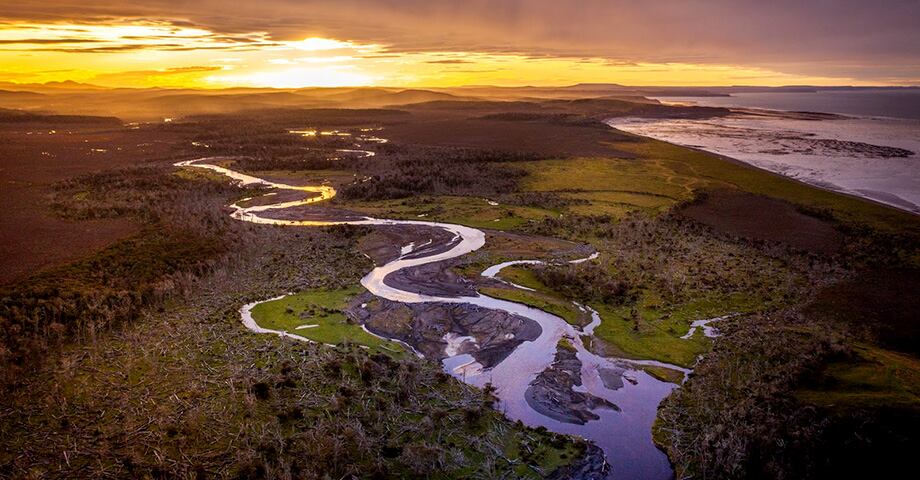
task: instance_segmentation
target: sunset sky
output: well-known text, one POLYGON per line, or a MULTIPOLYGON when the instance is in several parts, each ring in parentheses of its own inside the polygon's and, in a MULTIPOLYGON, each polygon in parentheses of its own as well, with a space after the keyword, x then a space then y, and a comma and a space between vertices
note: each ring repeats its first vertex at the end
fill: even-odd
POLYGON ((631 85, 915 85, 920 84, 920 1, 666 1, 644 2, 585 0, 574 2, 534 0, 528 1, 338 0, 333 2, 262 0, 255 2, 196 1, 93 1, 25 0, 0 6, 0 81, 27 83, 70 80, 108 86, 170 86, 214 88, 240 86, 287 87, 373 85, 399 86, 520 85, 558 85, 585 82, 607 82, 631 85))

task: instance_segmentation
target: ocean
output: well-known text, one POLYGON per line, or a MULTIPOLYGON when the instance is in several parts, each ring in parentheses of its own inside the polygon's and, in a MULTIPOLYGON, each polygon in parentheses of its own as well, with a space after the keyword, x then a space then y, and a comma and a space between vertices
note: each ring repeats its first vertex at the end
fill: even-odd
POLYGON ((733 113, 725 117, 706 119, 674 119, 623 117, 607 120, 610 125, 621 130, 677 144, 698 148, 734 158, 758 167, 824 188, 866 198, 898 208, 920 214, 920 89, 903 90, 876 90, 799 92, 741 93, 726 97, 662 97, 661 102, 732 108, 733 113), (801 115, 793 112, 811 112, 837 114, 828 116, 801 115))

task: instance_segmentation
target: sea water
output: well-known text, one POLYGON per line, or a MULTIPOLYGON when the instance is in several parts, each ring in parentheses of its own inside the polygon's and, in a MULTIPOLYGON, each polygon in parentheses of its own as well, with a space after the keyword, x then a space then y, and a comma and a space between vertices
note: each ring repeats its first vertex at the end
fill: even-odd
POLYGON ((863 197, 914 213, 920 213, 920 89, 899 91, 879 90, 852 92, 774 93, 734 94, 729 97, 669 97, 658 99, 663 102, 729 107, 733 110, 729 116, 704 119, 679 119, 624 117, 610 119, 608 123, 617 129, 681 145, 698 148, 734 158, 752 165, 824 188, 863 197), (815 112, 841 114, 823 117, 796 114, 790 112, 815 112))

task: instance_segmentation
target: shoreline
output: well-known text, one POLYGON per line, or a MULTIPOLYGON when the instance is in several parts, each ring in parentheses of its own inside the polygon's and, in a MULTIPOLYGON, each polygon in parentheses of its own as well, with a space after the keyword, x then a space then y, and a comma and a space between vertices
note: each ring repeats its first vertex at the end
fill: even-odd
MULTIPOLYGON (((920 218, 920 212, 905 209, 868 197, 825 187, 811 183, 761 167, 727 155, 697 147, 683 145, 669 141, 625 131, 607 123, 609 121, 615 118, 623 118, 621 117, 610 117, 604 120, 611 128, 619 133, 640 138, 664 143, 673 146, 709 155, 732 164, 744 167, 805 186, 827 192, 863 201, 901 213, 909 214, 920 218)), ((917 153, 918 157, 920 157, 920 153, 917 153)))

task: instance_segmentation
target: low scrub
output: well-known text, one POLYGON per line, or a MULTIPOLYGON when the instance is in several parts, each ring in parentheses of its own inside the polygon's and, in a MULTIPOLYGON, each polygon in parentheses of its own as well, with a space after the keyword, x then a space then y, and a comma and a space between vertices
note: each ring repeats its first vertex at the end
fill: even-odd
POLYGON ((624 281, 611 275, 608 270, 599 265, 591 263, 574 265, 555 265, 535 269, 535 274, 542 284, 555 286, 555 290, 569 298, 577 300, 583 303, 592 302, 599 302, 614 306, 634 301, 637 293, 624 281))
POLYGON ((489 196, 516 190, 518 179, 526 175, 525 171, 514 166, 512 162, 535 159, 532 155, 488 150, 445 148, 414 148, 410 151, 397 151, 383 155, 385 160, 377 161, 366 170, 374 173, 342 188, 341 195, 344 199, 371 201, 404 198, 422 194, 437 195, 466 195, 489 196))
POLYGON ((41 366, 49 355, 61 345, 73 341, 92 341, 102 332, 135 319, 143 309, 160 304, 171 295, 182 292, 198 278, 226 266, 234 258, 231 254, 250 237, 247 230, 221 212, 221 206, 241 191, 227 182, 200 181, 176 176, 172 167, 138 167, 89 175, 56 185, 52 197, 53 208, 62 216, 76 219, 130 217, 148 225, 138 235, 119 242, 86 259, 39 274, 0 290, 0 386, 21 381, 27 373, 41 366))
POLYGON ((828 362, 850 362, 855 354, 846 335, 834 325, 817 322, 794 311, 784 311, 721 324, 719 328, 725 334, 715 345, 714 351, 700 362, 690 380, 663 402, 655 429, 655 439, 665 447, 675 466, 677 478, 762 478, 766 479, 895 477, 910 465, 910 455, 917 450, 916 428, 920 423, 920 411, 916 407, 873 405, 847 408, 819 407, 798 399, 797 391, 810 385, 828 362))

